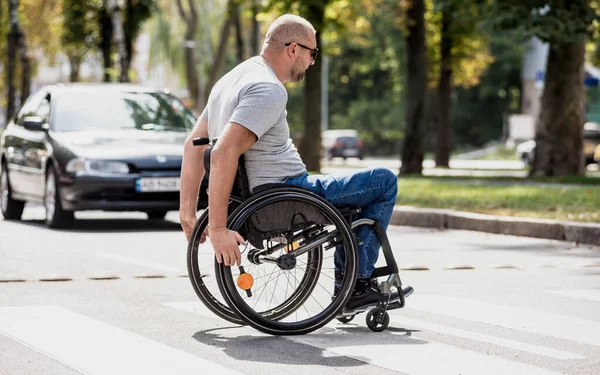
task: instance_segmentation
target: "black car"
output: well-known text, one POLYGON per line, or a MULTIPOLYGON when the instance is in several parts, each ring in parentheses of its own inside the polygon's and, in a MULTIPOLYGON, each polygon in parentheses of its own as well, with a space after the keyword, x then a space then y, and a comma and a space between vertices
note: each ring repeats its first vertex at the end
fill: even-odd
POLYGON ((360 139, 358 131, 350 129, 342 129, 340 130, 327 130, 322 133, 322 156, 330 160, 336 157, 340 157, 344 159, 351 157, 355 157, 361 160, 364 158, 364 146, 362 140, 360 139))
POLYGON ((184 142, 195 121, 195 117, 177 98, 165 91, 124 84, 74 84, 46 86, 32 95, 3 131, 0 138, 0 207, 5 219, 20 220, 25 202, 39 202, 44 204, 46 211, 46 224, 51 228, 67 227, 74 220, 74 211, 87 210, 124 211, 143 211, 152 219, 163 218, 169 210, 179 210, 180 173, 184 142))

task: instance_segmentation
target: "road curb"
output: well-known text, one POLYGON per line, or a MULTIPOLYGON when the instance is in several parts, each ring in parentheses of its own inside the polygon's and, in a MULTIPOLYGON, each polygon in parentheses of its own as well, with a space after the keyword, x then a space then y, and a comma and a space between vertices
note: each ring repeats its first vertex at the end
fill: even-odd
POLYGON ((390 224, 395 225, 434 228, 469 230, 500 234, 550 239, 582 243, 583 244, 600 245, 600 224, 526 218, 520 218, 464 212, 445 209, 433 209, 408 206, 395 206, 390 224))

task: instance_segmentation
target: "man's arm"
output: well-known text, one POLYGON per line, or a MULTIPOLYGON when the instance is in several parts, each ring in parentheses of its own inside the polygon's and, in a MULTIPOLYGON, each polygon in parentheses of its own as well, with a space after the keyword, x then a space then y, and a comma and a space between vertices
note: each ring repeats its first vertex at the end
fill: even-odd
POLYGON ((256 135, 245 127, 235 122, 229 122, 211 153, 211 175, 209 181, 209 222, 211 242, 214 248, 218 262, 230 266, 241 263, 241 258, 237 243, 244 243, 243 238, 236 232, 226 229, 229 199, 237 170, 239 157, 249 149, 257 140, 256 135))
POLYGON ((205 118, 200 116, 192 131, 185 142, 181 173, 180 202, 180 223, 188 241, 197 219, 196 213, 197 209, 199 190, 205 171, 203 158, 204 152, 208 146, 193 146, 192 139, 199 137, 208 137, 208 124, 205 118))

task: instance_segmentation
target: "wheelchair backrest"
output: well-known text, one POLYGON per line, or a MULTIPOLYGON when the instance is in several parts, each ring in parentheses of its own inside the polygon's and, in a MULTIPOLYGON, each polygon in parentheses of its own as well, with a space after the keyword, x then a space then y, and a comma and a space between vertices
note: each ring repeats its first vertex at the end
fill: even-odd
MULTIPOLYGON (((247 199, 250 195, 250 191, 249 186, 248 179, 245 167, 244 155, 241 155, 238 161, 238 167, 231 194, 231 199, 236 201, 241 202, 247 199)), ((210 177, 210 167, 211 153, 215 143, 216 143, 216 139, 212 141, 212 145, 207 148, 204 153, 204 158, 205 174, 210 177)))

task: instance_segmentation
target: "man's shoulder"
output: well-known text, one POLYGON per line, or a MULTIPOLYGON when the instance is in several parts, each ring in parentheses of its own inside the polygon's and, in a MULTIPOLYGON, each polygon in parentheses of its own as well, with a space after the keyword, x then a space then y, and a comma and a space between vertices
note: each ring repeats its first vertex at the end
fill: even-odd
POLYGON ((276 87, 285 92, 285 88, 281 82, 277 78, 270 68, 269 68, 260 60, 262 59, 258 56, 249 59, 239 65, 238 64, 239 71, 237 72, 245 86, 251 85, 255 85, 272 88, 276 87))

